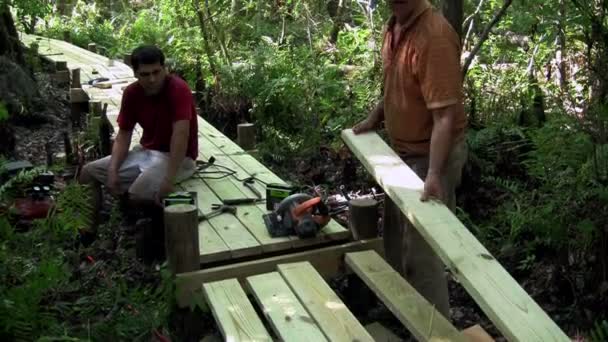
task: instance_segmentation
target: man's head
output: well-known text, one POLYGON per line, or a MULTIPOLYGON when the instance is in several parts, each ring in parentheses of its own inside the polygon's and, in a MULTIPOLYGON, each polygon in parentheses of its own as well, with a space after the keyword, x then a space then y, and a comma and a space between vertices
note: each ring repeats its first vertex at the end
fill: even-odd
POLYGON ((165 58, 163 53, 157 46, 145 45, 137 48, 132 52, 131 63, 135 76, 143 88, 147 95, 154 95, 159 93, 163 87, 167 72, 164 66, 165 62, 165 58))
POLYGON ((393 13, 397 18, 402 20, 408 18, 420 4, 426 0, 388 0, 389 5, 393 13))

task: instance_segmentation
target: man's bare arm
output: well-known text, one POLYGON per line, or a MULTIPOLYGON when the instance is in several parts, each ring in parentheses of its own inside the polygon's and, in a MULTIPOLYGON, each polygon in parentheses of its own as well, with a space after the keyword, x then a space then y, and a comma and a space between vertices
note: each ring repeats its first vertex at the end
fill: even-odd
POLYGON ((189 134, 190 124, 188 120, 175 121, 173 128, 173 133, 172 133, 168 168, 166 169, 165 180, 171 183, 174 182, 178 171, 186 155, 187 147, 189 139, 189 134))
POLYGON ((367 118, 357 124, 353 127, 353 131, 355 134, 364 133, 379 128, 381 123, 384 121, 384 98, 382 98, 377 104, 373 110, 368 114, 367 118))
POLYGON ((132 136, 132 131, 128 130, 120 129, 114 141, 113 145, 109 170, 110 173, 118 173, 120 167, 126 158, 129 150, 132 136))
POLYGON ((434 110, 432 112, 434 122, 430 145, 430 158, 428 174, 440 176, 445 170, 445 165, 452 147, 453 145, 454 119, 457 115, 456 111, 458 107, 455 105, 450 106, 434 110))

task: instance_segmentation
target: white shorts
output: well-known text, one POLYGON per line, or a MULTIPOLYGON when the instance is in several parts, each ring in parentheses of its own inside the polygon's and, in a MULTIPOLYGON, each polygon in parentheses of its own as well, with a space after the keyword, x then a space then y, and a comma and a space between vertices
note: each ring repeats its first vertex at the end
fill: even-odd
MULTIPOLYGON (((128 191, 132 197, 143 200, 154 200, 157 193, 164 178, 169 162, 169 153, 153 150, 145 149, 140 145, 136 145, 129 153, 119 169, 120 189, 123 192, 128 191)), ((98 160, 92 162, 85 165, 83 171, 103 184, 107 183, 108 172, 111 156, 107 156, 98 160)), ((187 156, 178 170, 175 181, 179 182, 192 176, 196 170, 196 162, 187 156)))

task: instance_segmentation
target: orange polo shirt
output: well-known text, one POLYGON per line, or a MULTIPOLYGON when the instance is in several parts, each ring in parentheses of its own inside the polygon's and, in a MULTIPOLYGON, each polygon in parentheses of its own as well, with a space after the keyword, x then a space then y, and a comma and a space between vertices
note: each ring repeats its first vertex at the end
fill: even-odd
POLYGON ((391 18, 385 33, 382 51, 384 66, 384 106, 385 126, 394 149, 402 156, 424 156, 429 154, 433 121, 432 110, 448 106, 455 105, 454 132, 454 141, 462 140, 467 126, 467 119, 464 111, 462 87, 462 77, 460 63, 460 42, 458 36, 449 23, 441 14, 436 12, 427 1, 422 1, 409 20, 403 27, 398 42, 393 42, 393 28, 395 24, 395 17, 391 18))

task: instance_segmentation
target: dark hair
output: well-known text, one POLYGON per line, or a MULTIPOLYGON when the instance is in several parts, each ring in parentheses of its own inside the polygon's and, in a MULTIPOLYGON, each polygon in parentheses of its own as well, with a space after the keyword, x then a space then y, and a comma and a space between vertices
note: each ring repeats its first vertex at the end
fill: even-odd
POLYGON ((136 72, 138 68, 141 64, 151 64, 160 63, 161 66, 164 66, 165 61, 165 57, 162 51, 158 47, 151 45, 142 45, 133 50, 131 58, 131 64, 134 71, 136 72))

